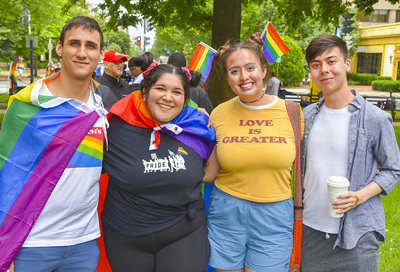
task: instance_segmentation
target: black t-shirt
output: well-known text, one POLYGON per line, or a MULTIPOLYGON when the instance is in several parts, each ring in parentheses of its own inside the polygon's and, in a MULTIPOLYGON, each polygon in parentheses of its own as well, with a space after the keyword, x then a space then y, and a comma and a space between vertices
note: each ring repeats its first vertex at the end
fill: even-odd
POLYGON ((114 115, 109 121, 110 125, 108 132, 108 151, 104 152, 103 170, 109 174, 109 183, 102 218, 102 222, 119 233, 129 236, 141 236, 156 232, 172 226, 186 216, 190 217, 196 210, 204 208, 204 201, 201 194, 202 181, 204 174, 203 161, 199 154, 189 147, 166 134, 160 131, 161 141, 157 150, 149 150, 150 139, 153 129, 144 128, 133 126, 114 115))

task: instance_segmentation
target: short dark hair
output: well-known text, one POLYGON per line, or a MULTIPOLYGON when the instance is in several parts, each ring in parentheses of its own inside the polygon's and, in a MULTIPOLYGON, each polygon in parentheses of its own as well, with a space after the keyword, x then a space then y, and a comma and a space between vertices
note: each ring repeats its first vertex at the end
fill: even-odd
POLYGON ((253 52, 257 57, 262 65, 267 67, 267 72, 269 71, 269 67, 268 62, 265 56, 259 47, 258 47, 253 44, 246 41, 245 42, 237 43, 231 46, 227 45, 224 46, 219 49, 219 51, 214 58, 214 59, 218 59, 218 62, 220 62, 221 70, 227 75, 228 71, 226 66, 227 62, 228 59, 231 54, 237 51, 240 51, 245 49, 253 52))
POLYGON ((150 62, 148 56, 144 54, 139 56, 131 58, 128 63, 129 68, 134 67, 140 67, 143 73, 149 66, 150 66, 152 62, 150 62))
POLYGON ((104 46, 104 39, 102 31, 98 23, 95 19, 89 17, 83 16, 76 16, 68 21, 64 26, 61 32, 60 37, 60 41, 61 45, 64 45, 64 43, 66 32, 74 27, 83 26, 84 29, 88 29, 92 31, 95 30, 99 31, 100 37, 100 50, 102 50, 104 46))
POLYGON ((167 63, 175 66, 182 67, 186 67, 186 63, 187 65, 186 59, 183 54, 179 53, 174 53, 169 56, 168 61, 167 63))
POLYGON ((200 77, 196 76, 191 72, 191 80, 189 81, 188 77, 185 71, 184 71, 179 67, 174 66, 169 64, 160 64, 151 70, 149 74, 145 76, 141 82, 140 89, 142 95, 147 97, 149 95, 149 91, 152 87, 159 79, 162 75, 167 74, 174 74, 178 76, 181 80, 184 90, 185 100, 190 99, 190 87, 196 87, 199 83, 200 77), (146 93, 144 93, 144 89, 147 89, 146 93))
POLYGON ((338 47, 344 58, 344 60, 348 60, 348 51, 346 42, 342 39, 334 35, 326 34, 322 34, 317 37, 310 42, 306 50, 306 60, 309 65, 317 56, 330 49, 334 47, 338 47))
POLYGON ((144 55, 148 57, 148 62, 149 60, 150 64, 154 61, 154 54, 152 52, 148 51, 143 54, 144 55))

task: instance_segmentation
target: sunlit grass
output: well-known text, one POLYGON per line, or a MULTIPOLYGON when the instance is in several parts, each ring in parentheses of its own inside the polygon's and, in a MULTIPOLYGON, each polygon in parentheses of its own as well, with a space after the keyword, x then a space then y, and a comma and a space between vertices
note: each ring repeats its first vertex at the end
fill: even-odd
POLYGON ((7 102, 9 97, 9 94, 0 94, 0 102, 7 102))
MULTIPOLYGON (((399 271, 400 267, 400 224, 400 215, 399 211, 400 203, 400 188, 398 184, 391 193, 387 197, 382 197, 383 203, 385 209, 386 223, 386 241, 383 243, 381 243, 380 254, 380 267, 379 271, 388 272, 399 271)), ((395 131, 398 144, 400 147, 400 126, 394 126, 395 131)))

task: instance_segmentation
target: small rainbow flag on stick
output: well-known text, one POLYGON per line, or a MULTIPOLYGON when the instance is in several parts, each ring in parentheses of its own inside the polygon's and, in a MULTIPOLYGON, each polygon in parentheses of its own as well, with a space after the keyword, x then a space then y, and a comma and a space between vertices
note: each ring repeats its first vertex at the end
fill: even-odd
POLYGON ((280 57, 289 51, 289 49, 280 37, 270 22, 269 20, 261 36, 264 43, 262 50, 267 59, 269 63, 273 63, 276 59, 280 57))
POLYGON ((201 82, 205 82, 211 70, 212 60, 213 62, 214 55, 217 51, 211 47, 204 43, 200 41, 198 46, 188 66, 188 70, 194 70, 200 72, 202 75, 201 82))
POLYGON ((10 68, 9 81, 9 89, 12 90, 12 94, 15 94, 15 87, 18 86, 17 83, 17 78, 15 72, 14 64, 11 62, 10 68))

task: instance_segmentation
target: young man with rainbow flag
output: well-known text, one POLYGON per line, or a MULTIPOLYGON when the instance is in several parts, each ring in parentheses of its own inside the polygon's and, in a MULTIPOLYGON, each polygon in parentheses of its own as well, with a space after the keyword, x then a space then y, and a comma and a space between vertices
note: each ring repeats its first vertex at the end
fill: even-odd
POLYGON ((97 208, 99 195, 98 182, 101 174, 106 117, 107 112, 104 108, 101 99, 94 91, 98 87, 97 83, 91 80, 91 76, 97 65, 104 55, 104 43, 102 31, 94 19, 82 16, 72 18, 64 27, 55 51, 63 59, 61 72, 35 82, 10 98, 9 106, 5 115, 0 138, 0 271, 15 271, 32 271, 33 266, 37 271, 96 271, 99 253, 97 239, 100 235, 97 208))

